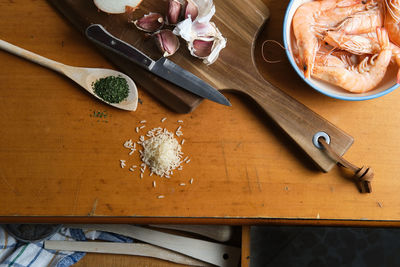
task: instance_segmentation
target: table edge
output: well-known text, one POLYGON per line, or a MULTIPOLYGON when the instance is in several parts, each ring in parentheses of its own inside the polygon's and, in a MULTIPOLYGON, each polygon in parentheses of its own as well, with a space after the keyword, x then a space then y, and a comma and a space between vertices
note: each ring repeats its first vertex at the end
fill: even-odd
POLYGON ((13 223, 36 223, 44 224, 53 223, 62 224, 66 223, 71 224, 77 224, 88 223, 93 224, 97 223, 106 224, 168 224, 212 224, 216 225, 220 224, 229 225, 279 225, 302 226, 338 226, 361 227, 400 227, 400 221, 394 220, 356 220, 334 219, 303 219, 281 218, 257 218, 235 217, 146 217, 108 216, 0 216, 0 224, 13 223))

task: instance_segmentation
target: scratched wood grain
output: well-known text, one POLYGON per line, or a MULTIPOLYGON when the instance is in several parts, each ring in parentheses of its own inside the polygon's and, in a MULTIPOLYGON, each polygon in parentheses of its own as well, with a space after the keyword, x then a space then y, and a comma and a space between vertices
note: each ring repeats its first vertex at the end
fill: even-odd
MULTIPOLYGON (((192 114, 180 115, 167 110, 139 87, 141 103, 135 113, 116 110, 95 100, 68 80, 48 70, 0 51, 0 137, 0 216, 92 216, 94 220, 110 216, 128 217, 133 222, 142 216, 179 217, 207 218, 267 218, 400 221, 400 199, 398 195, 400 184, 398 169, 400 156, 399 128, 400 118, 398 107, 400 96, 398 91, 372 101, 348 102, 331 99, 312 90, 297 77, 279 47, 269 44, 263 49, 269 57, 282 59, 278 64, 267 64, 260 59, 261 41, 268 39, 281 40, 281 27, 286 1, 264 1, 270 7, 272 16, 261 35, 256 49, 257 63, 264 77, 330 121, 355 137, 356 141, 345 157, 354 163, 371 165, 376 173, 372 194, 362 195, 337 167, 329 173, 321 173, 274 125, 250 100, 234 94, 227 94, 234 107, 228 108, 209 102, 204 102, 192 114), (163 125, 173 132, 179 125, 176 120, 185 120, 182 126, 185 140, 182 151, 192 159, 170 179, 145 176, 140 180, 138 173, 119 168, 119 159, 126 159, 128 166, 140 163, 137 154, 130 156, 122 144, 129 139, 137 140, 140 135, 134 132, 139 120, 148 120, 147 128, 163 125), (159 121, 164 117, 169 119, 163 124, 159 121), (154 180, 158 183, 156 188, 151 187, 154 180), (192 177, 195 183, 187 185, 192 177), (156 198, 162 194, 164 199, 156 198)), ((92 67, 112 67, 88 42, 67 23, 44 1, 0 0, 1 14, 0 38, 53 59, 72 65, 92 67)))

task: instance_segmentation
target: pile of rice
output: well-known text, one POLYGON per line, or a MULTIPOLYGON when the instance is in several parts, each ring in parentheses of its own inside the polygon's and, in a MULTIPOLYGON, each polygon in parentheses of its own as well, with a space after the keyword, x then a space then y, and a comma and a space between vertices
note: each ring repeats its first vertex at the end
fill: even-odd
POLYGON ((174 134, 170 132, 164 128, 159 127, 151 130, 146 134, 149 138, 144 141, 144 136, 138 143, 143 146, 143 151, 140 151, 140 155, 141 159, 145 164, 149 166, 151 172, 156 174, 162 177, 168 177, 172 174, 175 169, 180 167, 182 163, 182 155, 181 146, 178 141, 174 138, 174 134))

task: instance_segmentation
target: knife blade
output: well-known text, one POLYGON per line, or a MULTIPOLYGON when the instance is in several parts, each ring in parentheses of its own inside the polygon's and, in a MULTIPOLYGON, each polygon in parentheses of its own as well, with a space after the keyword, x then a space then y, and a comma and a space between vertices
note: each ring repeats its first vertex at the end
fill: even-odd
POLYGON ((86 28, 85 34, 88 38, 95 43, 120 55, 123 56, 141 67, 166 80, 178 86, 199 96, 224 105, 231 106, 231 104, 228 99, 216 89, 201 79, 190 72, 184 69, 167 58, 163 57, 155 61, 133 46, 113 36, 100 24, 93 24, 86 28))

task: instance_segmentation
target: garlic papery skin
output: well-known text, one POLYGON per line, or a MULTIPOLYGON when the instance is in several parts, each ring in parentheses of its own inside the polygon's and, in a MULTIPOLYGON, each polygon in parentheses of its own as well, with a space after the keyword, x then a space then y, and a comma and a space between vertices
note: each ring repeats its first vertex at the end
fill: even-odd
POLYGON ((165 21, 162 15, 158 13, 150 13, 146 15, 145 15, 141 18, 133 22, 137 28, 143 31, 148 32, 155 32, 159 30, 164 26, 165 22, 165 21))
POLYGON ((188 2, 192 2, 193 4, 197 6, 198 12, 198 14, 196 18, 192 18, 193 23, 194 22, 196 21, 200 23, 204 23, 209 22, 214 15, 216 10, 215 9, 215 5, 214 5, 212 0, 188 0, 188 2))
POLYGON ((177 23, 180 21, 183 5, 186 3, 182 0, 169 0, 168 3, 167 13, 166 18, 167 24, 172 25, 178 24, 177 23))
POLYGON ((175 34, 170 30, 166 29, 159 31, 154 34, 158 46, 164 57, 167 57, 172 55, 178 50, 180 45, 179 40, 175 34))

